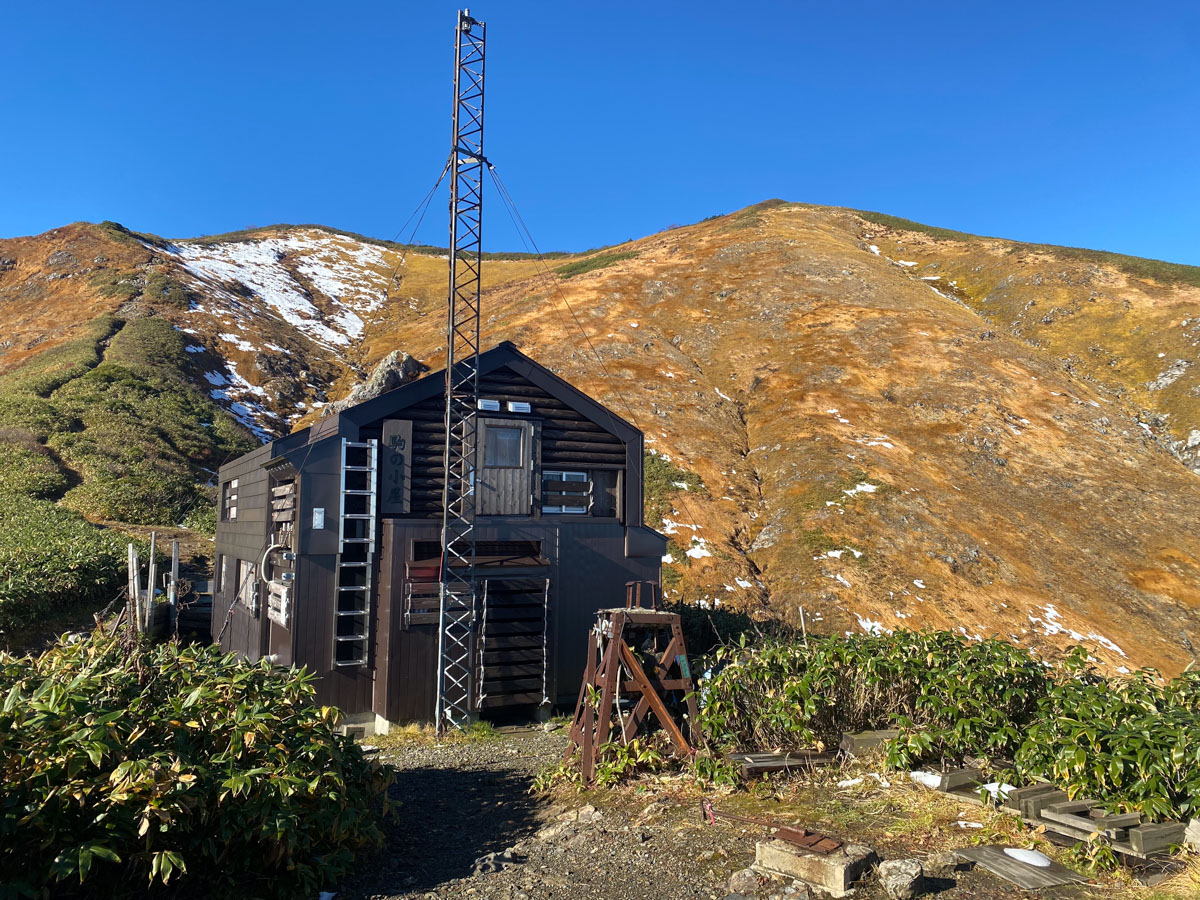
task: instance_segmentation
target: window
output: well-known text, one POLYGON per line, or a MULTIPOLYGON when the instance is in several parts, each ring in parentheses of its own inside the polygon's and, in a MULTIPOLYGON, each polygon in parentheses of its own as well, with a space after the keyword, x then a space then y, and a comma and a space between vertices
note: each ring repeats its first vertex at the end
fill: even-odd
POLYGON ((228 556, 224 554, 219 554, 218 561, 215 572, 215 578, 214 593, 223 591, 228 583, 228 556))
POLYGON ((485 427, 485 444, 484 465, 488 467, 509 468, 520 468, 522 464, 522 428, 493 426, 485 427))
POLYGON ((237 521, 239 479, 234 479, 226 482, 222 486, 221 521, 237 521))
POLYGON ((256 568, 253 562, 238 560, 238 579, 237 594, 238 602, 248 609, 252 615, 258 616, 258 581, 256 577, 256 568))
POLYGON ((543 470, 542 514, 572 514, 585 515, 589 512, 591 486, 587 472, 543 470))

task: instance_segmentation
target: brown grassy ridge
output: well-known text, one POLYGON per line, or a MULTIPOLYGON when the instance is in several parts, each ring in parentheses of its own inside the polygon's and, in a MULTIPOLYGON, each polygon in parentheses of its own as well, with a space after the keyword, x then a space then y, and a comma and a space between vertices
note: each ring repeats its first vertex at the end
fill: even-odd
MULTIPOLYGON (((1146 388, 1173 360, 1197 358, 1189 321, 1200 323, 1200 291, 1183 276, 1159 279, 1116 258, 953 233, 845 209, 770 202, 622 245, 611 264, 564 279, 525 259, 485 261, 484 344, 507 339, 644 428, 649 445, 701 479, 706 490, 672 495, 667 519, 683 524, 673 536, 679 596, 771 611, 821 630, 930 626, 1009 636, 1051 652, 1078 636, 1112 666, 1152 663, 1174 672, 1192 660, 1200 631, 1198 482, 1162 445, 1200 426, 1200 373, 1192 366, 1166 390, 1146 388), (1142 412, 1167 417, 1153 437, 1133 421, 1142 412), (684 557, 695 536, 710 556, 684 557)), ((256 346, 269 339, 311 375, 304 390, 337 396, 392 349, 404 349, 436 368, 443 351, 444 258, 384 247, 391 266, 404 259, 403 275, 357 345, 337 356, 319 350, 274 317, 249 315, 239 325, 256 346)), ((203 340, 228 329, 219 312, 201 315, 164 311, 203 340)), ((238 370, 266 384, 248 353, 238 370)))

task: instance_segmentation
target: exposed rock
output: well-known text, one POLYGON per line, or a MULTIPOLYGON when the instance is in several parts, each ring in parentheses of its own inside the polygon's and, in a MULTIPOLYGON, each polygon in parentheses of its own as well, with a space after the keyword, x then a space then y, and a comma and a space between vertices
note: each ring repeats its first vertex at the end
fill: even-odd
POLYGON ((0 272, 9 270, 15 268, 16 264, 16 259, 11 257, 0 257, 0 272))
POLYGON ((734 872, 729 879, 729 890, 736 895, 751 896, 758 892, 759 882, 759 875, 753 868, 747 867, 734 872))
POLYGON ((575 829, 572 822, 568 821, 556 821, 543 827, 534 835, 534 839, 540 841, 550 843, 557 841, 565 836, 569 836, 575 834, 575 829))
POLYGON ((781 890, 773 893, 769 895, 768 900, 810 900, 811 894, 809 888, 801 882, 797 881, 786 886, 781 890))
POLYGON ((579 809, 576 816, 576 820, 581 824, 593 824, 600 821, 604 815, 592 805, 586 805, 579 809))
POLYGON ((952 851, 942 851, 930 855, 922 863, 923 874, 935 878, 952 878, 957 870, 959 860, 956 853, 952 851))
POLYGON ((515 865, 519 865, 525 862, 525 857, 517 853, 510 848, 504 851, 490 853, 476 859, 472 871, 472 875, 476 876, 498 872, 515 865))
POLYGON ((1176 359, 1168 368, 1158 375, 1155 380, 1146 384, 1147 390, 1154 391, 1161 390, 1171 385, 1186 372, 1190 365, 1188 360, 1180 359, 1176 359))
POLYGON ((923 878, 923 868, 920 861, 913 859, 904 860, 887 860, 880 863, 877 870, 881 886, 888 897, 894 900, 910 900, 920 894, 923 878))
POLYGON ((392 352, 379 363, 365 382, 355 387, 346 398, 328 404, 322 411, 322 417, 333 415, 358 404, 379 396, 417 379, 428 368, 406 352, 397 350, 392 352))
POLYGON ((52 268, 58 269, 77 268, 79 264, 78 259, 70 251, 64 250, 59 250, 49 255, 46 261, 46 265, 52 268))
POLYGON ((661 818, 665 813, 667 808, 665 804, 660 801, 653 801, 644 808, 638 816, 636 821, 640 824, 649 823, 661 818))

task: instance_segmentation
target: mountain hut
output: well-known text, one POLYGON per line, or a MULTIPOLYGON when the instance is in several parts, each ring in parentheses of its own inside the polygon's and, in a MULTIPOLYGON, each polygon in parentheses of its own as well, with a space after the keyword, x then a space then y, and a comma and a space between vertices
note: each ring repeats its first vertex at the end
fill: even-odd
MULTIPOLYGON (((444 437, 444 372, 436 372, 271 442, 220 467, 212 629, 222 648, 250 659, 305 667, 317 674, 317 702, 337 706, 358 726, 386 729, 387 723, 434 720, 437 681, 444 437)), ((587 636, 597 610, 622 605, 627 582, 659 582, 666 538, 643 524, 643 437, 640 431, 507 343, 481 353, 476 465, 476 564, 478 600, 473 629, 471 703, 475 715, 486 716, 506 710, 574 706, 583 675, 587 636)))

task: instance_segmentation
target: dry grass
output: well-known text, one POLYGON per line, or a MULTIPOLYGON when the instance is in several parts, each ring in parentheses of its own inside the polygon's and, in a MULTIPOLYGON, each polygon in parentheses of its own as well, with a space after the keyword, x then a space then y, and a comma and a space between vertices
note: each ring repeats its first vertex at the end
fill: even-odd
MULTIPOLYGON (((738 213, 620 246, 638 258, 551 286, 530 259, 488 260, 484 264, 483 343, 509 340, 646 431, 650 445, 702 479, 709 496, 680 492, 670 517, 696 526, 710 554, 673 567, 678 595, 796 618, 803 604, 810 628, 831 633, 859 628, 860 617, 890 627, 968 628, 969 633, 1011 635, 1050 651, 1070 640, 1029 622, 1054 603, 1063 627, 1115 641, 1129 658, 1101 649, 1097 655, 1117 666, 1157 662, 1172 673, 1192 660, 1176 636, 1200 631, 1200 484, 1131 421, 1139 408, 1167 414, 1176 438, 1200 422, 1200 367, 1194 366, 1167 391, 1145 390, 1167 363, 1196 353, 1179 322, 1200 317, 1200 289, 1143 282, 1119 269, 993 240, 946 240, 921 232, 890 232, 841 210, 768 202, 738 213), (878 491, 847 498, 841 481, 852 469, 867 473, 878 491), (936 295, 920 275, 957 281, 956 301, 936 295), (558 289, 570 300, 583 330, 564 309, 558 289), (912 270, 890 264, 885 257, 918 261, 912 270), (865 556, 829 557, 848 546, 865 556)), ((436 367, 442 355, 446 260, 410 251, 388 301, 367 323, 364 344, 340 355, 310 348, 275 316, 257 316, 245 335, 255 346, 277 343, 308 378, 305 401, 324 388, 335 399, 385 354, 399 348, 436 367)), ((45 290, 75 292, 67 302, 0 312, 0 335, 25 329, 24 319, 47 310, 68 330, 85 281, 60 279, 45 290)), ((191 315, 186 322, 206 345, 227 327, 218 316, 191 315)), ((60 238, 42 237, 14 256, 44 260, 60 238)), ((255 353, 238 356, 239 372, 254 375, 255 353)), ((387 267, 400 261, 400 249, 381 245, 387 267)), ((110 258, 140 250, 109 240, 110 258)), ((363 271, 364 282, 386 281, 389 272, 363 271)), ((0 273, 2 290, 24 274, 0 273)), ((40 319, 29 328, 59 333, 40 319)))
POLYGON ((466 731, 452 730, 439 736, 435 727, 424 723, 412 723, 391 726, 387 734, 375 734, 362 742, 386 749, 415 745, 425 745, 429 746, 449 744, 474 743, 500 739, 502 735, 489 723, 485 721, 474 722, 466 731))
MULTIPOLYGON (((1053 843, 1015 817, 958 800, 909 782, 906 772, 886 771, 882 758, 866 757, 799 775, 767 777, 738 790, 705 787, 678 775, 643 777, 605 791, 585 792, 586 802, 638 811, 653 800, 684 810, 699 809, 701 799, 710 798, 718 810, 808 828, 873 847, 884 858, 921 858, 936 852, 983 844, 999 844, 1037 850, 1092 879, 1086 895, 1101 900, 1186 900, 1200 896, 1200 857, 1189 857, 1185 870, 1153 889, 1137 885, 1130 870, 1104 871, 1089 869, 1082 854, 1053 843), (839 787, 839 783, 861 779, 861 783, 839 787), (960 822, 977 823, 980 827, 961 827, 960 822), (880 776, 889 783, 885 787, 875 776, 880 776)), ((570 786, 557 788, 550 797, 568 805, 580 803, 578 791, 570 786)), ((750 838, 766 832, 756 826, 725 822, 720 827, 738 830, 750 838)), ((684 822, 700 821, 687 814, 684 822)))

